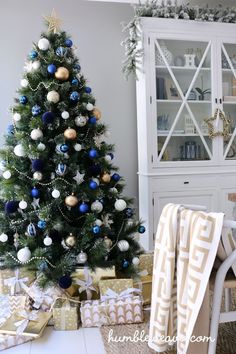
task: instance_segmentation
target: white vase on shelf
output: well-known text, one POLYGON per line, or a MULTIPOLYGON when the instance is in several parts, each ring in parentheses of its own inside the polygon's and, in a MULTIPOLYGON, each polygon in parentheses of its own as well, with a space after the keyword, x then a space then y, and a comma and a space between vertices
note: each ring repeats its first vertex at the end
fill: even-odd
MULTIPOLYGON (((160 47, 166 60, 169 65, 171 65, 173 61, 173 55, 168 49, 164 41, 160 41, 160 47)), ((164 66, 165 64, 165 62, 158 49, 156 51, 156 65, 160 66, 164 66)))

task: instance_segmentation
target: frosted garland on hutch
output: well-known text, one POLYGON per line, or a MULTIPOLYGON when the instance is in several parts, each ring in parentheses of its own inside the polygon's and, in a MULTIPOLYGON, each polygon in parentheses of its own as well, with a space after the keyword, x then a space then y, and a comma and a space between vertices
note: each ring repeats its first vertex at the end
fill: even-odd
MULTIPOLYGON (((144 51, 143 66, 138 74, 137 89, 138 147, 139 169, 139 208, 140 216, 146 223, 146 233, 142 235, 141 242, 146 249, 152 249, 154 237, 162 208, 168 202, 206 205, 209 210, 224 211, 228 217, 232 217, 233 203, 228 200, 228 193, 236 192, 236 24, 230 24, 153 18, 141 18, 142 43, 144 51), (230 120, 230 134, 225 138, 220 135, 211 140, 208 135, 208 128, 203 119, 213 116, 217 108, 221 109, 230 120)), ((221 119, 215 119, 214 124, 215 131, 223 131, 223 124, 221 119)))

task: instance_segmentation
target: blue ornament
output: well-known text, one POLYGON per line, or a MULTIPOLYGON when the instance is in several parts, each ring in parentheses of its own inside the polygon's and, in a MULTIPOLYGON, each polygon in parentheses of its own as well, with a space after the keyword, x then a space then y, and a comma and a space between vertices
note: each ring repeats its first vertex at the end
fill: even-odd
POLYGON ((120 176, 119 174, 115 173, 114 173, 111 178, 113 178, 111 179, 117 182, 119 181, 121 177, 120 176))
POLYGON ((73 43, 71 39, 66 39, 65 41, 65 45, 68 47, 72 47, 73 43))
POLYGON ((48 73, 53 74, 55 73, 57 69, 55 65, 53 64, 49 64, 47 68, 48 73))
POLYGON ((9 135, 13 135, 14 133, 14 126, 11 124, 9 124, 7 128, 7 134, 9 135))
POLYGON ((98 188, 98 184, 94 181, 92 181, 94 180, 90 181, 89 185, 90 189, 95 190, 98 188))
POLYGON ((39 227, 37 228, 44 229, 46 228, 46 221, 42 220, 39 220, 37 226, 39 227))
POLYGON ((92 90, 90 87, 85 87, 85 92, 89 94, 93 91, 92 90))
POLYGON ((88 204, 87 204, 83 202, 83 203, 79 205, 79 211, 82 213, 86 213, 89 211, 89 207, 88 204))
POLYGON ((146 230, 144 226, 142 224, 140 227, 139 225, 138 232, 141 234, 145 233, 146 230))
POLYGON ((33 171, 42 171, 44 167, 44 161, 40 159, 36 159, 32 160, 32 167, 33 171))
POLYGON ((38 53, 34 50, 33 50, 29 53, 29 57, 32 59, 34 59, 38 57, 38 53))
POLYGON ((33 198, 38 198, 40 196, 40 192, 35 186, 31 191, 31 193, 30 193, 33 198))
POLYGON ((27 234, 32 237, 35 237, 36 235, 36 229, 33 223, 30 223, 27 227, 27 234))
POLYGON ((20 96, 19 98, 19 102, 22 104, 27 104, 28 100, 26 96, 22 95, 24 96, 20 96))
POLYGON ((5 211, 7 214, 11 214, 16 212, 18 210, 19 202, 15 201, 8 201, 7 203, 6 201, 5 207, 5 211))
POLYGON ((74 66, 74 70, 75 70, 79 72, 81 70, 81 66, 79 64, 75 64, 74 66))
POLYGON ((134 213, 132 208, 127 208, 124 210, 127 217, 130 218, 132 217, 134 213))
POLYGON ((67 52, 67 48, 61 46, 57 48, 56 51, 56 55, 60 57, 61 57, 65 56, 67 52))
POLYGON ((123 262, 122 267, 124 268, 128 268, 130 263, 128 263, 130 262, 124 259, 123 262))
POLYGON ((69 150, 69 146, 67 144, 64 144, 60 145, 60 150, 61 152, 65 153, 69 150))
POLYGON ((42 116, 42 118, 41 118, 44 124, 49 124, 53 123, 54 119, 54 113, 50 111, 45 112, 42 116))
POLYGON ((89 123, 95 125, 97 122, 96 118, 94 117, 90 117, 89 119, 89 123))
POLYGON ((101 228, 97 225, 92 228, 92 232, 95 234, 99 234, 101 232, 101 228))
POLYGON ((98 157, 98 153, 96 149, 91 149, 89 152, 89 157, 92 158, 97 158, 98 157))
POLYGON ((72 280, 70 276, 69 275, 65 275, 61 277, 60 278, 58 283, 59 285, 62 289, 66 289, 70 287, 72 283, 72 280))
POLYGON ((36 106, 35 104, 32 108, 32 115, 35 116, 39 115, 41 112, 41 107, 40 106, 36 104, 36 106))
POLYGON ((80 96, 78 92, 77 91, 73 91, 70 95, 70 100, 75 102, 79 100, 80 96))
POLYGON ((42 271, 43 272, 48 269, 48 265, 47 265, 46 261, 44 261, 41 263, 40 264, 38 267, 39 271, 42 271))
POLYGON ((73 80, 72 78, 71 84, 74 85, 78 85, 79 82, 78 79, 74 78, 73 80))
POLYGON ((59 163, 56 170, 56 174, 60 176, 64 176, 67 170, 67 166, 65 164, 61 163, 59 163))

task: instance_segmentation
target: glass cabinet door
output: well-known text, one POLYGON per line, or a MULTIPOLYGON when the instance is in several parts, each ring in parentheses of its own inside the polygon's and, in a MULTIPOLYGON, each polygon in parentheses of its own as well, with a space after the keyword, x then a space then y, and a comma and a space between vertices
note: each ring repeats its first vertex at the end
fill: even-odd
POLYGON ((222 88, 222 92, 223 100, 222 104, 224 113, 229 120, 229 133, 227 137, 224 137, 224 141, 223 156, 224 160, 236 160, 236 44, 222 43, 221 48, 221 68, 222 88))
POLYGON ((207 42, 180 40, 159 39, 154 39, 155 55, 155 69, 156 105, 155 109, 156 121, 156 129, 157 161, 161 162, 176 161, 188 161, 211 160, 213 156, 213 150, 212 141, 208 136, 208 127, 204 120, 212 115, 212 75, 211 52, 211 43, 207 42))

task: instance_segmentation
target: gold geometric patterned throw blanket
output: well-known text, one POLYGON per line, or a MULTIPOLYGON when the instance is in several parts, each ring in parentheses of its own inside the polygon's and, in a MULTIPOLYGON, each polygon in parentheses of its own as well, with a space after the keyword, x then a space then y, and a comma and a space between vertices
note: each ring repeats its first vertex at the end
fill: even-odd
POLYGON ((153 275, 152 296, 150 326, 148 346, 158 352, 163 352, 177 343, 177 354, 186 354, 192 334, 204 297, 210 275, 216 255, 221 234, 223 223, 224 213, 209 213, 185 209, 179 205, 171 204, 167 204, 163 209, 159 222, 155 241, 153 275))

